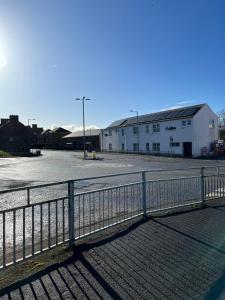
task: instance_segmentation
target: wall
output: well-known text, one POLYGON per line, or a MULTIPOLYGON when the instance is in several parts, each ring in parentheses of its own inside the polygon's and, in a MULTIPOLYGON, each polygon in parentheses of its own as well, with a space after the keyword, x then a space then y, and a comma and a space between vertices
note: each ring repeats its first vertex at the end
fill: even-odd
POLYGON ((153 132, 153 124, 149 124, 149 133, 146 133, 146 124, 139 124, 139 135, 133 134, 133 126, 125 127, 123 128, 125 133, 122 137, 122 128, 114 129, 112 131, 112 137, 108 136, 104 136, 106 134, 110 131, 106 130, 103 130, 103 145, 103 150, 109 150, 108 144, 111 143, 114 151, 122 151, 122 142, 125 146, 125 151, 132 152, 133 150, 133 144, 139 140, 139 152, 146 152, 146 143, 150 143, 150 151, 148 152, 153 152, 152 145, 154 143, 160 143, 160 152, 164 154, 171 154, 171 153, 179 155, 183 155, 183 147, 182 142, 191 142, 193 139, 193 125, 184 127, 183 128, 181 120, 175 120, 173 121, 160 122, 160 133, 153 132), (170 137, 172 137, 174 142, 180 143, 180 147, 170 147, 170 137), (175 126, 176 130, 167 130, 167 128, 170 128, 175 126))
MULTIPOLYGON (((83 136, 79 136, 81 137, 72 137, 64 138, 66 147, 74 150, 83 150, 84 145, 83 144, 83 136), (68 143, 71 145, 67 146, 67 144, 68 143)), ((99 135, 95 136, 94 135, 92 136, 86 136, 85 138, 86 146, 86 150, 90 150, 90 151, 94 150, 95 151, 99 151, 100 149, 100 137, 99 135)))
POLYGON ((209 154, 210 144, 218 138, 217 115, 210 109, 208 105, 204 105, 193 118, 174 120, 162 122, 158 122, 160 125, 160 133, 153 133, 153 123, 149 124, 149 133, 146 133, 146 124, 139 124, 139 134, 137 140, 137 134, 133 134, 133 126, 123 127, 124 131, 124 136, 122 136, 122 128, 112 128, 112 137, 104 135, 109 133, 108 129, 102 130, 102 150, 109 151, 109 143, 112 143, 112 151, 122 151, 122 144, 124 144, 125 152, 133 152, 133 144, 139 142, 139 151, 141 152, 148 153, 146 150, 146 143, 150 143, 150 149, 149 154, 153 152, 152 145, 154 143, 160 143, 160 153, 167 155, 173 154, 178 155, 183 155, 183 142, 192 142, 192 150, 193 156, 200 156, 202 153, 202 148, 206 146, 209 154), (215 120, 215 129, 209 129, 209 120, 213 119, 215 120), (170 147, 170 137, 172 137, 174 143, 180 143, 179 147, 170 147), (191 120, 191 126, 182 126, 182 120, 191 120), (175 127, 175 130, 167 130, 168 127, 175 127))
POLYGON ((194 122, 193 121, 194 127, 194 131, 193 150, 193 154, 194 156, 198 156, 202 155, 202 148, 206 148, 207 150, 208 155, 210 151, 210 146, 214 141, 218 139, 219 132, 218 127, 218 118, 216 114, 212 111, 210 107, 206 104, 193 118, 194 122), (215 120, 215 128, 211 129, 209 127, 209 121, 211 120, 215 120))

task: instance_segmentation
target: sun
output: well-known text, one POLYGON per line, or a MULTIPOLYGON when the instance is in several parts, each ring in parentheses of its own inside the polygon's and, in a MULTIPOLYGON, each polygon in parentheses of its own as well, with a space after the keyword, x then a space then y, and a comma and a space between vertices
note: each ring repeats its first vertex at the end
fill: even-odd
POLYGON ((7 60, 6 56, 2 53, 0 51, 0 69, 2 69, 6 67, 7 65, 7 60))

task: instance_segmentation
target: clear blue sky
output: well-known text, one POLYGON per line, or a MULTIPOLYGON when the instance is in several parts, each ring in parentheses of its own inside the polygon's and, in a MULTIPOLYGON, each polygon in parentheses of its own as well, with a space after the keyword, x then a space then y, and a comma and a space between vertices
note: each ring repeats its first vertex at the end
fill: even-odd
POLYGON ((81 113, 81 103, 72 100, 76 97, 88 96, 94 100, 87 105, 87 124, 93 124, 102 127, 107 126, 111 121, 133 114, 128 111, 135 108, 142 114, 168 107, 177 106, 180 101, 189 104, 207 102, 216 112, 225 106, 225 0, 56 0, 0 0, 0 117, 5 117, 10 114, 19 114, 24 122, 29 118, 37 118, 39 125, 47 127, 53 124, 61 125, 82 124, 81 113))

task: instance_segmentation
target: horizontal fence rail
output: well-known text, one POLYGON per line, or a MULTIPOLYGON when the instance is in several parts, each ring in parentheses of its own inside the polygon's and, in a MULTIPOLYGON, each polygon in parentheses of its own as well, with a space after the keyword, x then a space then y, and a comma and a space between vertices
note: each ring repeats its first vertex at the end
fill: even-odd
POLYGON ((0 240, 2 243, 0 247, 0 264, 2 268, 20 261, 52 248, 69 240, 68 229, 68 198, 61 199, 55 200, 38 204, 33 204, 29 206, 20 208, 10 209, 6 211, 0 212, 0 222, 1 226, 0 233, 0 240))
POLYGON ((195 203, 202 202, 201 195, 201 177, 185 177, 183 178, 166 180, 148 181, 146 191, 147 189, 147 208, 149 212, 155 211, 164 210, 180 206, 189 205, 195 203))
MULTIPOLYGON (((225 176, 218 167, 210 176, 208 170, 203 168, 199 169, 193 168, 199 172, 197 176, 170 177, 165 179, 149 179, 149 175, 154 172, 146 171, 113 175, 113 178, 119 176, 138 175, 138 181, 114 185, 87 191, 77 187, 80 180, 90 180, 94 178, 80 179, 13 189, 0 191, 1 208, 0 213, 0 269, 4 269, 8 266, 12 265, 67 242, 72 246, 82 238, 139 216, 144 216, 151 213, 200 203, 225 197, 225 176), (7 203, 12 203, 9 208, 7 203), (3 209, 4 205, 8 207, 3 209)), ((105 175, 99 178, 111 177, 109 175, 105 175)))
POLYGON ((75 195, 75 201, 76 205, 75 210, 75 227, 76 239, 89 235, 93 233, 130 219, 143 214, 142 209, 142 196, 141 192, 142 186, 142 182, 138 182, 134 183, 125 185, 82 193, 75 195))

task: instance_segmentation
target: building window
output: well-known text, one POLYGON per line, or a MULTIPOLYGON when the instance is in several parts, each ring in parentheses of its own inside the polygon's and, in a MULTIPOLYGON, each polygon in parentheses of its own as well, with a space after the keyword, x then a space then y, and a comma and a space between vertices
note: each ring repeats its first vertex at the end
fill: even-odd
POLYGON ((209 123, 209 127, 210 129, 214 129, 215 127, 215 121, 214 120, 210 120, 209 123))
POLYGON ((146 127, 146 133, 149 133, 149 124, 147 124, 146 127))
POLYGON ((139 150, 139 144, 138 143, 134 143, 133 146, 133 150, 134 152, 138 152, 139 150))
POLYGON ((160 152, 160 143, 154 143, 152 144, 153 148, 153 151, 156 152, 160 152))
POLYGON ((155 133, 156 132, 160 132, 160 124, 153 124, 153 132, 155 133))
POLYGON ((124 129, 122 129, 122 136, 124 136, 124 129))
POLYGON ((133 134, 138 134, 138 127, 133 127, 133 134))
POLYGON ((191 120, 187 120, 187 126, 191 126, 192 122, 191 120))
POLYGON ((178 142, 171 142, 170 145, 170 147, 180 147, 180 143, 178 142))
POLYGON ((109 129, 109 136, 112 136, 112 129, 109 129))
POLYGON ((192 124, 192 120, 184 120, 180 121, 182 122, 182 127, 191 126, 192 124))
POLYGON ((125 146, 123 142, 122 144, 122 151, 126 150, 125 149, 125 146))
POLYGON ((112 145, 113 144, 109 143, 109 148, 110 152, 112 149, 112 145))
POLYGON ((149 153, 150 149, 150 144, 148 143, 146 143, 146 151, 148 151, 149 153))

